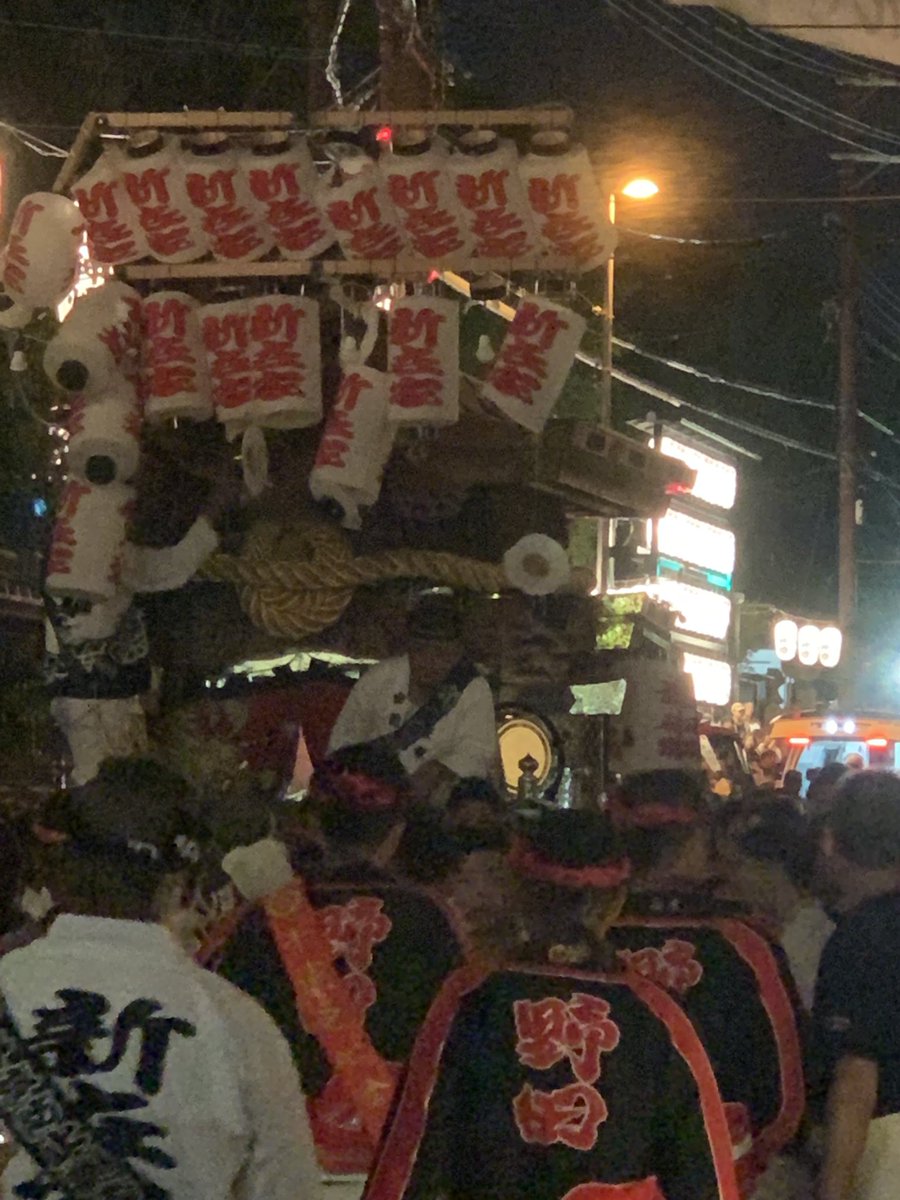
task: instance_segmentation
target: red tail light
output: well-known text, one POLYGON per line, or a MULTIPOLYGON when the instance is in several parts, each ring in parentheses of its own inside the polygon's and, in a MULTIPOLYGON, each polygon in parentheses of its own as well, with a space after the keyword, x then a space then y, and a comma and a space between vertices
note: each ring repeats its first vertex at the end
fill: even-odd
POLYGON ((868 738, 865 744, 869 747, 875 749, 885 749, 888 745, 888 739, 881 737, 868 738))
POLYGON ((788 739, 788 744, 792 746, 805 747, 810 744, 810 737, 792 737, 788 739))

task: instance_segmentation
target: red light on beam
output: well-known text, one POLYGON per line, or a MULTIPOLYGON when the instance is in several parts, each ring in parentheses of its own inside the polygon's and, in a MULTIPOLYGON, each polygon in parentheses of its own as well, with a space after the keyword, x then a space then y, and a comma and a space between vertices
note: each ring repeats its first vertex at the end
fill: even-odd
POLYGON ((382 126, 377 130, 375 137, 377 142, 382 143, 389 143, 392 139, 392 128, 389 126, 382 126))

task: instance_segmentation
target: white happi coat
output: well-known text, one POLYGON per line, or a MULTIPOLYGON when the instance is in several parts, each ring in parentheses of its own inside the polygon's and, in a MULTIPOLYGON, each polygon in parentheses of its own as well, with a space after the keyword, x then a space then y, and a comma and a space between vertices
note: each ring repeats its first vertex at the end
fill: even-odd
MULTIPOLYGON (((45 938, 0 959, 0 987, 20 1029, 73 1098, 80 1100, 107 1146, 120 1145, 133 1168, 158 1190, 159 1200, 318 1200, 320 1184, 305 1106, 287 1044, 263 1009, 238 989, 195 965, 161 926, 128 921, 60 915, 45 938)), ((17 1196, 16 1185, 40 1175, 33 1161, 22 1151, 11 1163, 2 1180, 3 1200, 17 1196)), ((57 1200, 59 1193, 48 1188, 46 1200, 57 1200)))

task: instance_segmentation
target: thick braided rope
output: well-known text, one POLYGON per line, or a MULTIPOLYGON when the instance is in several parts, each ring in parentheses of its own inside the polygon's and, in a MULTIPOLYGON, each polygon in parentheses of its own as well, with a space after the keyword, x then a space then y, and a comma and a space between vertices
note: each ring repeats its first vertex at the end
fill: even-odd
POLYGON ((502 567, 449 553, 405 549, 382 552, 374 555, 353 557, 347 542, 337 530, 319 529, 304 531, 300 539, 302 556, 289 559, 272 558, 270 549, 252 537, 245 553, 239 557, 216 554, 204 565, 203 576, 236 585, 241 605, 254 624, 276 636, 303 637, 320 631, 336 622, 349 604, 357 586, 398 578, 426 578, 440 584, 484 592, 496 592, 507 584, 502 567))

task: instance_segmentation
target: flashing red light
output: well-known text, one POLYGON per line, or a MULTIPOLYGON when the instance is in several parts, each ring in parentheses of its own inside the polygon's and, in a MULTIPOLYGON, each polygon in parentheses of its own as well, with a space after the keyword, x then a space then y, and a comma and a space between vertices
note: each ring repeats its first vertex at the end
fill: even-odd
POLYGON ((432 268, 427 277, 427 282, 432 283, 440 279, 440 272, 432 268))
POLYGON ((866 744, 869 747, 875 749, 885 749, 888 745, 888 739, 883 737, 876 737, 867 739, 866 744))
POLYGON ((692 493, 693 485, 681 482, 673 482, 666 485, 665 490, 665 494, 670 496, 689 495, 692 493))
POLYGON ((804 747, 810 744, 810 737, 790 737, 788 740, 789 745, 804 747))
POLYGON ((375 136, 378 143, 389 143, 392 139, 392 128, 389 126, 383 126, 378 129, 375 136))

